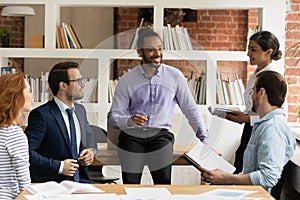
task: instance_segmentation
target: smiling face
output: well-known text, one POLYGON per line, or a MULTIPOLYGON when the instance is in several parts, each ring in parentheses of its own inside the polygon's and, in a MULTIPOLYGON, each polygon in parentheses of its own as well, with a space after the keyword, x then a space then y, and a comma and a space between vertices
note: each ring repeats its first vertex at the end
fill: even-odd
POLYGON ((258 71, 269 64, 271 62, 271 58, 270 57, 272 53, 273 50, 271 49, 266 50, 268 51, 263 51, 263 50, 254 40, 250 40, 249 42, 247 55, 250 59, 250 64, 253 65, 257 65, 258 71))
POLYGON ((163 45, 161 39, 158 37, 154 36, 152 37, 145 37, 144 40, 144 48, 142 49, 138 49, 138 53, 142 58, 143 60, 143 64, 147 64, 147 65, 155 68, 159 67, 162 62, 163 52, 163 45))

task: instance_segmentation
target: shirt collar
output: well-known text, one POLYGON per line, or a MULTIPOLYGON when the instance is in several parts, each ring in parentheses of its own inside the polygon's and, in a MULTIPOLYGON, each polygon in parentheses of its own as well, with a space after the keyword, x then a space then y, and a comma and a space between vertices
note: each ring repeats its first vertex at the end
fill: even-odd
POLYGON ((255 123, 256 124, 260 124, 264 122, 265 121, 267 121, 276 115, 284 115, 283 109, 279 108, 278 108, 274 110, 265 115, 265 116, 255 123))
MULTIPOLYGON (((54 100, 58 106, 61 112, 62 112, 66 113, 66 109, 69 109, 69 107, 58 98, 55 96, 54 95, 54 100)), ((73 107, 75 112, 75 107, 73 103, 72 104, 72 109, 73 107)))
POLYGON ((271 61, 271 63, 270 63, 265 67, 258 72, 257 73, 257 69, 255 70, 255 74, 256 76, 262 72, 265 71, 273 71, 277 72, 281 74, 283 74, 282 70, 280 66, 276 66, 275 62, 276 63, 277 62, 271 61))
MULTIPOLYGON (((163 63, 161 63, 159 67, 157 69, 155 74, 153 74, 157 76, 160 77, 160 73, 162 69, 163 65, 163 63)), ((144 72, 143 68, 141 64, 139 70, 143 75, 145 77, 147 77, 145 71, 144 72)))

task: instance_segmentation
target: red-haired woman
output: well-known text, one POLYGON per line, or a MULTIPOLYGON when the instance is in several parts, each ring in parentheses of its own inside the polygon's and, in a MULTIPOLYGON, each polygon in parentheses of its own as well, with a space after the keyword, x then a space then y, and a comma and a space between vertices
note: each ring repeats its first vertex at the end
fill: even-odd
POLYGON ((21 127, 21 122, 24 118, 23 111, 29 111, 32 107, 32 95, 29 84, 24 78, 24 73, 17 73, 15 74, 7 74, 0 77, 0 150, 0 157, 1 161, 0 170, 0 200, 13 199, 30 184, 29 162, 28 143, 27 138, 21 127))

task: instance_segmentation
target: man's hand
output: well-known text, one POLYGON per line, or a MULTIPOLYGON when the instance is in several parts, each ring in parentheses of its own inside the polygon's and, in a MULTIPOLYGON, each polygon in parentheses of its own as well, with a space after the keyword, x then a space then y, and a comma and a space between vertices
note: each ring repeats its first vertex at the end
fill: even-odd
POLYGON ((78 160, 79 161, 81 165, 86 166, 88 166, 92 164, 94 159, 94 151, 91 149, 85 149, 81 151, 79 155, 78 160))
POLYGON ((76 160, 71 159, 67 159, 62 162, 64 162, 64 166, 63 169, 62 174, 66 176, 74 176, 75 172, 79 167, 79 165, 78 165, 76 160))
POLYGON ((207 182, 213 184, 226 184, 226 180, 227 182, 225 175, 226 173, 223 171, 219 169, 211 170, 205 169, 207 168, 199 167, 200 171, 202 172, 201 174, 203 177, 205 182, 207 182))
POLYGON ((247 122, 250 122, 250 118, 249 115, 246 114, 242 112, 238 111, 233 111, 226 113, 226 119, 230 120, 231 121, 236 122, 240 124, 247 122))
POLYGON ((144 122, 148 120, 148 117, 144 115, 138 114, 133 115, 130 119, 129 118, 128 124, 132 126, 141 127, 143 126, 144 122))

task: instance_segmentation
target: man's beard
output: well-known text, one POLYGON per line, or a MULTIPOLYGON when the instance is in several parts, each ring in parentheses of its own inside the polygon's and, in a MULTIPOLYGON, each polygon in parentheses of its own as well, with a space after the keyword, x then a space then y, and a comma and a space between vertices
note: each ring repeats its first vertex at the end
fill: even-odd
POLYGON ((75 101, 83 98, 83 95, 82 95, 78 93, 77 94, 73 93, 71 94, 67 94, 67 99, 71 101, 75 101))
POLYGON ((157 68, 161 65, 162 61, 162 57, 164 56, 160 55, 162 56, 153 56, 149 58, 146 57, 144 53, 144 51, 142 55, 143 60, 143 64, 145 64, 151 67, 156 68, 157 68), (152 61, 153 59, 157 59, 155 58, 160 58, 160 62, 158 63, 152 61))
POLYGON ((252 108, 251 110, 256 113, 257 113, 257 104, 253 99, 252 108))

